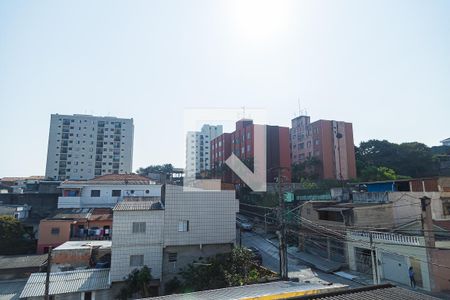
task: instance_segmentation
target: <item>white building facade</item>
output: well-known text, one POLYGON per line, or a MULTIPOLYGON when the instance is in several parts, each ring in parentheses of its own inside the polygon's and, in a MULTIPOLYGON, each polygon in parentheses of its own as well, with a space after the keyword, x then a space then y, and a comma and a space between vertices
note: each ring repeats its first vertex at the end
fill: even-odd
POLYGON ((112 174, 108 175, 100 176, 90 180, 78 181, 63 181, 60 186, 62 190, 62 196, 58 197, 58 208, 84 208, 113 207, 125 197, 132 197, 137 199, 140 197, 161 196, 161 185, 157 185, 152 181, 145 177, 134 174, 112 174))
POLYGON ((90 179, 105 174, 120 174, 132 172, 133 141, 134 130, 133 119, 125 119, 113 117, 100 117, 88 115, 67 115, 51 114, 46 170, 46 176, 48 179, 61 180, 71 179, 78 180, 90 179))
POLYGON ((164 211, 159 196, 151 200, 145 201, 138 201, 126 200, 116 205, 113 210, 114 215, 113 220, 114 232, 112 239, 111 278, 111 282, 124 281, 133 270, 146 266, 151 270, 152 277, 156 279, 162 278, 162 262, 163 240, 164 216, 164 211))
POLYGON ((210 162, 211 147, 210 143, 213 139, 222 134, 223 130, 222 125, 210 125, 206 124, 202 126, 201 131, 192 131, 187 133, 186 142, 186 177, 195 177, 195 175, 211 169, 211 160, 210 162))
POLYGON ((178 274, 179 270, 195 260, 222 253, 230 252, 236 240, 235 227, 236 213, 239 207, 234 191, 184 191, 182 186, 165 185, 162 189, 161 198, 161 210, 154 199, 135 201, 131 201, 127 198, 114 208, 113 226, 114 230, 112 244, 111 281, 122 281, 134 269, 147 265, 152 271, 152 276, 162 282, 166 282, 178 274))

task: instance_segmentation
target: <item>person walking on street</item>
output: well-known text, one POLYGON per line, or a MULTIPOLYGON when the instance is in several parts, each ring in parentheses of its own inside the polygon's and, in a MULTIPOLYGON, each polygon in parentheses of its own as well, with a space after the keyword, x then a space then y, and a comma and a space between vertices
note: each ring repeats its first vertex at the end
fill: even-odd
POLYGON ((414 277, 415 273, 414 272, 413 267, 409 267, 408 276, 409 274, 410 284, 412 288, 415 288, 416 286, 416 282, 414 277))

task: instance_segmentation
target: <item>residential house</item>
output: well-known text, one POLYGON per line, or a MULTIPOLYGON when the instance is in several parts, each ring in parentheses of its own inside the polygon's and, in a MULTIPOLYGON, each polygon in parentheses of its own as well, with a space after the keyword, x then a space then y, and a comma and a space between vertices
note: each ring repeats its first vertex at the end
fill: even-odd
POLYGON ((97 177, 89 180, 75 181, 65 181, 61 183, 60 187, 62 194, 58 199, 58 208, 74 208, 113 207, 126 196, 127 197, 160 196, 161 186, 156 184, 146 177, 135 174, 110 174, 97 177))
POLYGON ((235 198, 235 192, 231 190, 221 191, 212 191, 198 190, 184 191, 182 186, 165 185, 160 197, 126 198, 114 207, 114 233, 112 242, 112 255, 111 282, 118 282, 123 281, 133 269, 147 265, 151 270, 153 277, 161 282, 166 282, 178 274, 179 270, 200 257, 206 257, 221 253, 230 252, 235 242, 235 220, 238 209, 238 202, 235 198))
POLYGON ((30 215, 31 207, 26 204, 24 205, 18 205, 0 204, 0 215, 7 215, 12 216, 16 219, 20 221, 26 220, 29 216, 30 215))
POLYGON ((449 204, 450 195, 449 190, 450 184, 449 177, 405 180, 367 183, 363 184, 365 191, 360 190, 351 194, 352 203, 341 203, 333 201, 314 201, 305 203, 301 210, 302 226, 313 234, 303 234, 300 239, 300 246, 302 250, 330 259, 346 262, 351 270, 367 273, 373 272, 372 256, 376 264, 377 278, 408 284, 408 268, 412 265, 417 276, 418 286, 426 290, 450 290, 449 282, 442 278, 448 278, 450 267, 445 267, 450 259, 450 232, 436 236, 431 246, 424 237, 422 220, 430 219, 430 230, 446 233, 444 227, 450 225, 449 204), (429 217, 423 217, 424 207, 422 197, 430 197, 429 217))
POLYGON ((39 227, 39 235, 37 249, 37 253, 41 254, 48 252, 49 247, 54 248, 70 240, 91 240, 95 239, 106 240, 110 239, 112 234, 112 210, 109 208, 83 208, 79 209, 64 209, 58 210, 56 214, 49 218, 41 220, 39 227))
POLYGON ((112 241, 112 249, 111 282, 117 282, 124 281, 132 271, 145 265, 150 268, 153 278, 158 279, 162 279, 162 263, 164 220, 164 209, 160 197, 148 197, 145 199, 138 199, 128 198, 114 206, 114 220, 113 224, 115 229, 112 241))

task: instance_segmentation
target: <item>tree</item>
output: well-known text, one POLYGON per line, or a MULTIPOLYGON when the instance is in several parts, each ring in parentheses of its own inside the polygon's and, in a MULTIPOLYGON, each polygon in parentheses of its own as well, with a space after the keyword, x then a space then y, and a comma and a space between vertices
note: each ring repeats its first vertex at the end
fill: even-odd
POLYGON ((358 176, 366 180, 380 180, 376 178, 394 179, 399 176, 416 177, 414 178, 439 175, 439 161, 434 157, 435 153, 446 153, 447 149, 432 149, 421 143, 415 142, 397 144, 388 142, 387 140, 370 140, 365 142, 361 142, 359 147, 355 147, 355 152, 358 176))
POLYGON ((173 173, 174 168, 172 164, 168 163, 170 164, 156 165, 151 165, 147 167, 143 168, 142 167, 137 170, 137 174, 144 176, 148 176, 151 173, 165 174, 169 174, 173 173))
POLYGON ((295 182, 300 182, 304 180, 317 180, 320 176, 320 168, 322 164, 321 160, 319 158, 315 157, 308 157, 306 160, 300 163, 292 165, 292 181, 295 182))
POLYGON ((130 273, 125 281, 125 287, 123 287, 119 293, 116 298, 125 300, 130 298, 137 293, 138 293, 140 297, 147 297, 151 296, 150 293, 150 283, 152 279, 151 271, 147 266, 143 266, 140 270, 136 269, 130 273))
POLYGON ((393 180, 397 179, 397 176, 394 170, 381 166, 382 167, 368 166, 361 171, 360 178, 361 179, 365 181, 378 181, 389 180, 393 180))
POLYGON ((179 290, 183 292, 189 292, 210 289, 214 289, 253 283, 257 282, 265 277, 272 276, 273 274, 259 267, 253 263, 251 252, 244 248, 237 247, 227 254, 221 254, 205 259, 198 259, 201 261, 190 264, 179 272, 183 281, 179 290))
POLYGON ((22 225, 18 220, 11 216, 0 215, 0 255, 22 254, 33 253, 35 250, 35 241, 30 239, 29 240, 29 235, 24 229, 22 225))

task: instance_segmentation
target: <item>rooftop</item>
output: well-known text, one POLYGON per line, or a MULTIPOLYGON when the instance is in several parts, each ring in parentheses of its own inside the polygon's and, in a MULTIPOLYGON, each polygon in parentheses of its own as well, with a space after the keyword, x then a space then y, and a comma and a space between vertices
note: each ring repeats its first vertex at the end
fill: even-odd
POLYGON ((320 284, 300 283, 285 281, 279 281, 275 282, 248 285, 211 290, 182 294, 178 294, 152 298, 151 299, 171 300, 186 299, 206 300, 213 299, 217 300, 240 299, 255 299, 261 297, 267 297, 263 299, 289 299, 293 297, 305 295, 313 293, 318 294, 327 291, 335 291, 344 289, 346 285, 337 284, 330 286, 325 286, 320 284))
POLYGON ((64 185, 96 185, 100 184, 117 185, 142 185, 155 184, 155 182, 144 176, 136 174, 108 174, 99 176, 89 180, 66 180, 61 183, 61 187, 64 187, 64 185))
POLYGON ((75 250, 86 249, 97 248, 102 249, 106 249, 111 248, 112 242, 109 240, 95 240, 89 241, 68 241, 59 246, 52 250, 54 251, 75 250))
POLYGON ((315 299, 338 300, 383 300, 383 299, 390 300, 402 300, 406 299, 415 300, 428 300, 439 299, 434 297, 413 291, 406 289, 394 286, 390 284, 384 284, 386 285, 371 286, 340 291, 308 296, 298 297, 293 299, 315 299))
POLYGON ((112 220, 112 210, 109 208, 76 208, 72 209, 58 209, 56 213, 52 217, 48 218, 53 220, 57 219, 59 220, 64 219, 71 220, 82 219, 86 219, 90 221, 99 220, 112 220))
POLYGON ((6 177, 0 178, 0 181, 5 182, 12 182, 26 180, 44 180, 45 178, 45 176, 30 176, 26 177, 6 177))
POLYGON ((164 209, 162 203, 160 202, 161 198, 162 197, 145 197, 145 200, 134 200, 133 198, 129 198, 122 201, 116 204, 116 206, 112 209, 115 211, 134 211, 157 210, 162 210, 164 209))
POLYGON ((3 269, 26 268, 31 267, 39 267, 43 265, 46 261, 47 259, 47 254, 43 254, 45 255, 20 255, 0 256, 0 270, 3 269))
POLYGON ((3 300, 18 300, 20 294, 24 287, 26 283, 26 280, 7 280, 5 281, 0 281, 0 299, 3 300))
MULTIPOLYGON (((109 269, 88 269, 86 270, 80 270, 50 273, 49 294, 54 295, 73 293, 100 290, 109 288, 108 280, 109 274, 109 269)), ((40 297, 44 296, 45 290, 46 273, 33 273, 29 278, 19 298, 32 297, 40 297)))

